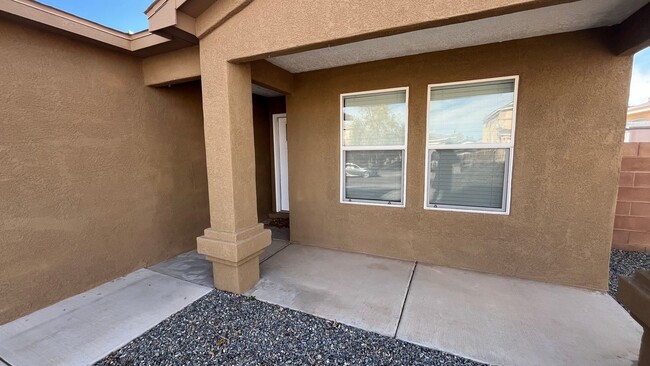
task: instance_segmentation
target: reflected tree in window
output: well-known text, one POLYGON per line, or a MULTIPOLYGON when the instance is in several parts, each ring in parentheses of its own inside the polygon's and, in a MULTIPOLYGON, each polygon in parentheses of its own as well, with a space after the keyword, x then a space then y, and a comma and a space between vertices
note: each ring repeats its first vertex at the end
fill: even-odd
POLYGON ((369 203, 400 204, 404 201, 403 174, 406 145, 406 126, 407 120, 406 89, 343 95, 343 161, 344 186, 342 190, 342 199, 349 202, 356 201, 364 201, 369 203))

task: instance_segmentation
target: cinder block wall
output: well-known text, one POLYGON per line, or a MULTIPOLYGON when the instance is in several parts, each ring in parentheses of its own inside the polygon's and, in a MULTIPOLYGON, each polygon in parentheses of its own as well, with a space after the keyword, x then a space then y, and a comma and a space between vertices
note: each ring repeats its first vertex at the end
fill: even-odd
POLYGON ((633 251, 643 251, 650 252, 650 142, 648 143, 627 143, 623 144, 621 168, 619 178, 619 188, 614 226, 613 243, 614 248, 633 251))

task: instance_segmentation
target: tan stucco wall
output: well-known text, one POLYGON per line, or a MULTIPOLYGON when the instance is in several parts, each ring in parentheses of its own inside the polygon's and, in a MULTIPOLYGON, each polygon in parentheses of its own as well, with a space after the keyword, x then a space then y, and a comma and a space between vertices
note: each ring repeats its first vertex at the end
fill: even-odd
POLYGON ((265 60, 258 60, 250 63, 251 65, 251 78, 254 83, 279 92, 283 94, 291 94, 293 87, 293 74, 265 60))
POLYGON ((251 2, 244 0, 218 1, 197 18, 196 33, 202 42, 214 38, 214 46, 228 55, 227 59, 250 60, 261 59, 269 55, 284 54, 291 51, 325 47, 350 41, 478 19, 562 3, 576 0, 493 0, 487 1, 465 0, 439 0, 433 1, 411 0, 360 0, 348 1, 314 0, 303 1, 287 0, 256 0, 251 2), (237 7, 249 3, 233 17, 224 22, 224 17, 237 7))
POLYGON ((176 84, 176 83, 199 79, 201 74, 200 65, 199 50, 198 46, 194 46, 142 59, 142 63, 145 85, 155 86, 160 85, 176 84))
POLYGON ((585 31, 428 54, 312 72, 296 75, 293 94, 288 96, 290 189, 292 240, 300 243, 418 261, 524 278, 603 290, 607 288, 608 265, 616 196, 620 151, 624 129, 631 65, 631 57, 615 57, 607 49, 599 31, 585 31), (520 75, 517 124, 515 144, 511 212, 509 216, 423 210, 427 84, 496 77, 520 75), (343 93, 405 86, 410 87, 409 106, 407 196, 406 209, 339 204, 339 95, 343 93))
POLYGON ((200 86, 197 82, 160 89, 144 87, 141 60, 130 56, 105 50, 57 35, 0 20, 0 46, 0 86, 0 251, 0 324, 7 321, 147 265, 153 264, 196 247, 196 238, 209 223, 205 155, 200 86))

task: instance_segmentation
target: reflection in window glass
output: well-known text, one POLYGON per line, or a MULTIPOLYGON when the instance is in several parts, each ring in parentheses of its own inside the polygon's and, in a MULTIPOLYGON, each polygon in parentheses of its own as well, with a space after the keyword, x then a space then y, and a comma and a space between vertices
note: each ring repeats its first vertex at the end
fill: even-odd
POLYGON ((404 172, 406 162, 407 140, 408 88, 396 88, 384 90, 346 94, 342 94, 341 117, 341 202, 350 203, 385 205, 403 207, 405 199, 404 172))
POLYGON ((430 163, 428 199, 430 205, 434 207, 438 205, 446 205, 500 209, 503 205, 504 187, 506 175, 506 166, 509 155, 508 149, 473 149, 469 150, 444 149, 430 151, 430 163))
POLYGON ((442 209, 455 209, 500 212, 508 212, 509 195, 509 176, 514 144, 515 97, 516 77, 500 79, 439 85, 430 86, 430 97, 428 110, 427 167, 426 207, 442 209))
POLYGON ((368 150, 364 151, 345 151, 345 194, 344 199, 348 200, 352 199, 387 202, 401 202, 403 178, 403 151, 399 150, 391 151, 375 151, 368 150))
POLYGON ((507 143, 511 142, 512 130, 514 89, 514 80, 501 80, 471 84, 460 84, 436 87, 431 89, 429 108, 429 144, 454 144, 507 143))
POLYGON ((343 97, 343 139, 344 146, 382 146, 405 145, 406 107, 406 89, 387 92, 347 96, 343 97))

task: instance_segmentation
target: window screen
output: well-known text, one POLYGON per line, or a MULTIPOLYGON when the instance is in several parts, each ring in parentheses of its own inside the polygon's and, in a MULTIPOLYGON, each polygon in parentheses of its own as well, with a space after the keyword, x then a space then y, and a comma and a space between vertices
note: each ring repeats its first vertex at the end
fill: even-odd
POLYGON ((370 203, 402 206, 404 202, 404 174, 406 151, 407 109, 407 88, 376 92, 358 93, 342 95, 342 123, 341 154, 342 175, 341 202, 356 203, 370 203))
POLYGON ((513 148, 515 102, 515 78, 430 86, 430 91, 427 140, 427 196, 426 206, 430 208, 455 209, 501 212, 507 212, 509 174, 513 148))

